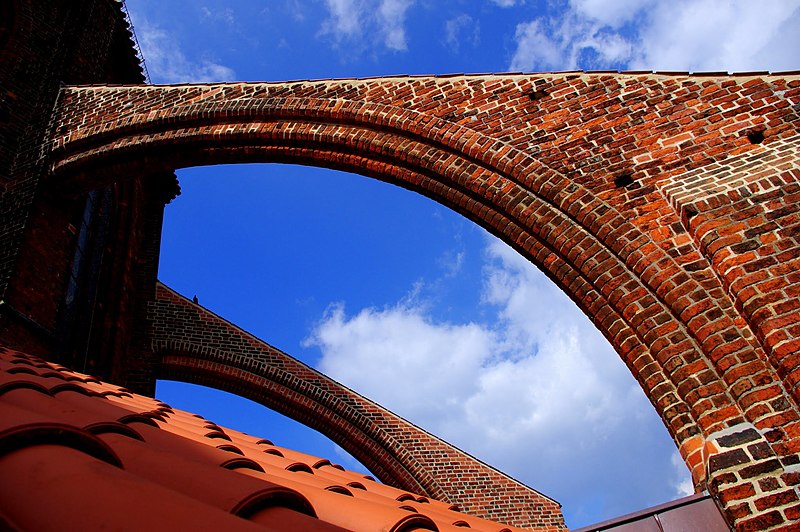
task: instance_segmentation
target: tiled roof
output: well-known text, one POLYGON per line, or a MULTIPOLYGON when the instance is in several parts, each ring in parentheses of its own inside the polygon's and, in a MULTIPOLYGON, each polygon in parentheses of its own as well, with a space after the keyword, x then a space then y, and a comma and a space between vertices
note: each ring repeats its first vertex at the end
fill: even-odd
POLYGON ((325 460, 273 445, 270 441, 221 427, 197 415, 174 409, 164 403, 34 357, 0 347, 0 529, 41 530, 66 529, 95 530, 100 529, 131 530, 197 527, 226 530, 370 530, 447 530, 464 529, 501 531, 515 528, 458 513, 451 505, 399 490, 325 460))

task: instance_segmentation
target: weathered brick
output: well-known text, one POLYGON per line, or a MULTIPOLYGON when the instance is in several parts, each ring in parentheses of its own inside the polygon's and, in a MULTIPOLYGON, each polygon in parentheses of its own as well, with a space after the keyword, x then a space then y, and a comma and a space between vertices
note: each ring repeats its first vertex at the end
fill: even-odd
POLYGON ((781 469, 781 463, 776 459, 758 463, 751 466, 746 467, 740 470, 739 474, 743 479, 747 479, 777 471, 781 469))
POLYGON ((756 444, 748 446, 747 450, 754 459, 759 460, 767 458, 774 455, 773 451, 767 443, 762 441, 756 444))
POLYGON ((734 449, 734 450, 723 452, 713 455, 710 459, 710 465, 709 466, 712 471, 715 471, 729 468, 749 462, 751 460, 742 449, 734 449))
POLYGON ((785 514, 787 518, 795 521, 800 522, 800 505, 796 505, 791 507, 784 510, 785 514))
POLYGON ((781 487, 779 482, 776 478, 772 477, 768 477, 766 478, 760 479, 758 483, 762 491, 767 492, 773 491, 781 487))
POLYGON ((736 529, 742 532, 753 532, 765 530, 771 527, 779 525, 785 521, 779 512, 775 511, 762 514, 755 517, 737 522, 736 529))
POLYGON ((723 447, 737 447, 743 444, 760 439, 760 434, 754 429, 751 428, 744 431, 728 435, 721 437, 716 440, 719 445, 723 447))
POLYGON ((719 491, 720 500, 726 505, 731 504, 731 502, 752 497, 756 494, 754 487, 749 484, 740 484, 740 485, 722 490, 719 491))
POLYGON ((787 490, 782 492, 773 494, 757 499, 756 498, 755 504, 756 508, 760 510, 782 506, 798 500, 798 497, 794 490, 787 490))

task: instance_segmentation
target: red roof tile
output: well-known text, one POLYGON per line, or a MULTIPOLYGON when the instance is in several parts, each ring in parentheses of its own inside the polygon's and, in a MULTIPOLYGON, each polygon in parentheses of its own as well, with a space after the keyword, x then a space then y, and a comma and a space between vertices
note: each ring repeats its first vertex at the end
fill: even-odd
POLYGON ((0 480, 0 529, 4 525, 25 530, 117 528, 121 530, 201 527, 205 529, 243 530, 250 529, 339 531, 344 530, 459 530, 466 526, 476 530, 514 530, 501 524, 461 514, 450 505, 378 483, 370 477, 344 469, 328 460, 273 445, 270 441, 219 426, 196 415, 171 408, 164 403, 27 355, 0 347, 0 480))

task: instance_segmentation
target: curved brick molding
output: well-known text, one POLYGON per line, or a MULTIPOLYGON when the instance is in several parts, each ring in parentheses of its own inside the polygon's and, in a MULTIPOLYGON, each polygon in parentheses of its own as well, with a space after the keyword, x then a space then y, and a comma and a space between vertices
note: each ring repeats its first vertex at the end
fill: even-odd
POLYGON ((797 285, 800 274, 800 172, 796 165, 800 155, 800 137, 795 136, 775 141, 761 150, 740 155, 702 169, 675 176, 664 190, 667 197, 680 214, 684 225, 692 235, 739 310, 756 333, 796 402, 800 400, 800 366, 797 362, 797 354, 800 349, 799 294, 797 285))
MULTIPOLYGON (((49 143, 50 190, 85 191, 129 176, 212 162, 282 161, 339 168, 385 180, 424 194, 469 217, 511 245, 540 268, 579 305, 615 347, 657 409, 686 460, 698 490, 715 484, 717 472, 709 459, 716 433, 751 424, 763 437, 783 469, 800 461, 800 417, 798 413, 798 330, 800 326, 796 155, 800 81, 797 76, 708 76, 604 74, 551 74, 368 79, 307 82, 165 86, 70 87, 62 90, 49 143)), ((769 503, 750 502, 728 515, 738 523, 777 512, 774 524, 788 521, 793 502, 778 498, 769 503)), ((786 487, 797 486, 795 476, 772 472, 786 487)), ((756 486, 751 478, 736 477, 736 486, 756 486)))
POLYGON ((232 392, 265 405, 324 433, 360 460, 382 481, 398 487, 458 505, 465 512, 519 526, 534 527, 539 531, 565 529, 559 504, 457 449, 199 306, 159 283, 156 300, 150 306, 149 313, 152 330, 152 349, 160 358, 157 377, 201 384, 232 392))

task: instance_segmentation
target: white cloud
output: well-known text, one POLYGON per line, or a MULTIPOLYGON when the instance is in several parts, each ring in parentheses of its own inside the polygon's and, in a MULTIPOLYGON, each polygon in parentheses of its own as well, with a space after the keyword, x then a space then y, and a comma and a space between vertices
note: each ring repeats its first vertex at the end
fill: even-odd
POLYGON ((537 69, 544 70, 574 68, 566 64, 565 53, 561 44, 543 28, 543 20, 537 20, 517 25, 515 37, 517 44, 517 49, 510 64, 509 71, 528 71, 537 69))
POLYGON ((187 83, 194 82, 227 81, 235 79, 236 74, 231 68, 208 59, 193 61, 187 58, 176 39, 166 31, 155 25, 145 22, 137 24, 137 35, 147 67, 153 83, 187 83))
POLYGON ((703 71, 708 70, 744 71, 749 70, 786 70, 798 67, 796 50, 800 49, 800 0, 760 3, 742 0, 573 0, 556 16, 542 17, 518 24, 516 32, 516 49, 510 64, 510 70, 585 69, 628 67, 638 69, 703 71))
POLYGON ((686 475, 686 466, 679 452, 675 451, 671 459, 674 471, 672 482, 677 495, 681 497, 692 495, 694 493, 694 489, 691 477, 686 475))
POLYGON ((448 249, 443 252, 437 260, 437 264, 442 270, 445 278, 450 278, 456 276, 462 269, 466 256, 466 252, 462 250, 448 249))
POLYGON ((515 37, 518 45, 509 68, 514 71, 547 70, 561 70, 582 68, 594 69, 627 61, 631 58, 633 46, 630 41, 609 27, 579 15, 575 12, 570 12, 560 18, 538 19, 517 25, 515 37))
POLYGON ((321 35, 330 36, 338 46, 347 45, 363 45, 371 38, 382 42, 383 46, 394 51, 404 51, 408 48, 405 27, 406 13, 415 0, 380 0, 377 6, 372 2, 365 0, 325 0, 325 5, 328 11, 329 16, 323 23, 321 30, 321 35))
POLYGON ((323 33, 331 33, 338 40, 354 37, 361 34, 362 30, 362 24, 361 17, 364 16, 365 7, 364 3, 358 0, 324 0, 329 13, 329 17, 323 24, 323 33))
MULTIPOLYGON (((424 305, 414 305, 414 296, 387 309, 363 309, 349 316, 342 305, 332 307, 307 341, 322 349, 321 371, 527 483, 558 499, 563 493, 580 504, 606 507, 606 516, 618 515, 678 496, 678 487, 688 475, 686 468, 669 460, 675 448, 639 387, 609 345, 575 306, 532 265, 499 241, 492 241, 487 248, 483 305, 496 316, 492 323, 448 323, 435 320, 424 305)), ((576 520, 584 507, 573 502, 566 510, 576 520)))
POLYGON ((572 0, 569 2, 572 12, 584 18, 595 21, 601 24, 617 27, 636 18, 639 12, 655 4, 659 0, 572 0))
POLYGON ((306 8, 308 7, 299 0, 287 0, 286 8, 294 21, 301 22, 305 21, 306 17, 306 8))
POLYGON ((378 10, 381 29, 382 33, 385 37, 384 41, 387 48, 400 51, 407 49, 405 30, 404 26, 405 22, 405 14, 412 2, 411 0, 382 0, 378 10))
POLYGON ((491 2, 501 7, 512 7, 519 3, 519 4, 523 4, 525 0, 491 0, 491 2))
POLYGON ((464 13, 445 21, 445 42, 452 51, 457 53, 460 49, 462 41, 465 41, 474 47, 478 45, 480 40, 480 24, 470 16, 464 13))
POLYGON ((343 307, 335 306, 330 310, 314 333, 313 341, 322 347, 324 355, 319 368, 334 378, 365 392, 367 396, 385 404, 402 405, 403 412, 412 419, 439 420, 447 416, 449 411, 472 394, 476 384, 474 375, 479 374, 487 355, 495 342, 492 333, 474 323, 457 325, 434 323, 419 308, 400 306, 384 310, 366 309, 351 317, 346 317, 343 307))
POLYGON ((735 71, 758 70, 784 70, 798 68, 798 51, 800 47, 800 0, 764 2, 708 0, 690 1, 659 2, 651 12, 638 37, 640 53, 633 62, 634 69, 650 65, 656 69, 720 70, 735 71))

